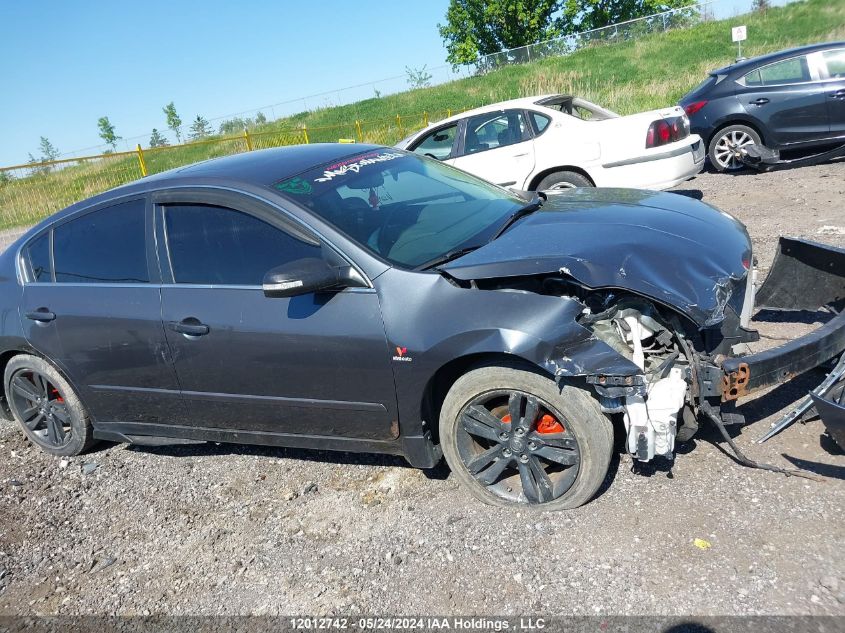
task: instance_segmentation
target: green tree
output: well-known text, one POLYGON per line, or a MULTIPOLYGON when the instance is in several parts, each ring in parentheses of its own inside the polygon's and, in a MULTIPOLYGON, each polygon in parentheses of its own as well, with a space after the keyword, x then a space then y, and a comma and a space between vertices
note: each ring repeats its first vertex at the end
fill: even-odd
POLYGON ((166 138, 155 128, 153 128, 149 142, 149 148, 164 147, 169 145, 169 144, 166 138))
POLYGON ((105 143, 111 146, 112 150, 115 149, 117 140, 122 138, 116 134, 114 125, 109 121, 108 117, 104 116, 99 118, 98 121, 99 136, 103 139, 105 143))
POLYGON ((209 122, 201 116, 197 115, 190 128, 189 137, 192 140, 200 139, 210 135, 212 131, 209 122))
POLYGON ((224 135, 229 135, 241 133, 247 128, 252 127, 253 123, 251 119, 243 119, 239 117, 235 117, 224 121, 219 125, 219 134, 224 135))
POLYGON ((599 28, 621 22, 666 11, 672 9, 686 7, 691 4, 689 0, 563 0, 561 10, 560 25, 561 31, 566 34, 599 28))
MULTIPOLYGON (((45 137, 41 136, 39 147, 41 154, 40 161, 35 162, 46 162, 56 160, 60 154, 59 150, 45 137)), ((29 154, 30 158, 33 159, 32 154, 29 154)))
POLYGON ((430 87, 432 77, 431 73, 427 72, 427 65, 424 65, 420 68, 411 68, 407 66, 405 67, 408 84, 413 88, 421 88, 430 87))
POLYGON ((255 125, 263 125, 267 123, 267 119, 265 115, 261 112, 260 111, 256 114, 255 121, 255 125))
POLYGON ((182 124, 182 120, 177 113, 173 102, 172 101, 163 108, 163 112, 166 116, 167 127, 173 131, 177 139, 177 143, 181 143, 181 136, 180 129, 182 124))
POLYGON ((558 35, 561 31, 560 20, 554 16, 561 6, 561 0, 450 0, 445 25, 438 24, 438 29, 447 49, 447 61, 454 65, 472 64, 481 56, 538 42, 558 35))
POLYGON ((5 185, 15 179, 12 173, 8 171, 0 171, 0 186, 5 185))
MULTIPOLYGON (((557 37, 604 26, 689 5, 689 0, 450 0, 445 25, 438 24, 438 28, 447 50, 447 61, 455 65, 476 63, 479 57, 540 42, 557 37)), ((520 60, 528 57, 520 55, 520 60)))
POLYGON ((47 165, 36 166, 45 161, 43 158, 36 158, 32 153, 28 153, 28 164, 31 165, 29 174, 32 176, 49 173, 51 167, 47 165))

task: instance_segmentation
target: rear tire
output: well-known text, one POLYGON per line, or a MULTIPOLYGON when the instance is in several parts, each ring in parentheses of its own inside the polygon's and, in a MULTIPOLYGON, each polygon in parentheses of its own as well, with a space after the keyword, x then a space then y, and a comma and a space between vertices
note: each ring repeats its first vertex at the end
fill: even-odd
POLYGON ((53 455, 77 456, 94 445, 93 429, 86 411, 78 397, 70 385, 55 368, 41 358, 26 354, 22 354, 12 358, 6 366, 4 380, 6 397, 13 415, 28 438, 43 451, 53 455))
POLYGON ((455 476, 474 497, 486 503, 501 507, 529 507, 548 511, 576 508, 591 500, 602 484, 609 468, 613 447, 613 426, 589 392, 570 385, 559 387, 551 378, 518 365, 483 367, 470 371, 455 382, 444 400, 439 423, 441 443, 445 458, 455 476), (536 411, 533 422, 527 423, 530 412, 536 411), (523 425, 531 429, 523 434, 517 433, 523 425), (539 464, 545 477, 536 470, 539 464))
POLYGON ((537 185, 536 190, 540 191, 568 189, 579 187, 594 187, 593 183, 586 177, 582 174, 572 171, 558 171, 545 176, 537 185))
POLYGON ((712 138, 708 147, 708 157, 713 168, 720 172, 735 172, 745 168, 744 164, 736 159, 731 154, 731 148, 754 144, 763 144, 759 135, 754 129, 744 125, 731 125, 718 131, 712 138))

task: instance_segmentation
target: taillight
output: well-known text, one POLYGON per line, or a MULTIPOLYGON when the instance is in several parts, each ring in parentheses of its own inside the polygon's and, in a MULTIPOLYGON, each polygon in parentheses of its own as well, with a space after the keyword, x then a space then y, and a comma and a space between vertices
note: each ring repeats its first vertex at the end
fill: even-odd
POLYGON ((707 100, 699 100, 701 101, 696 101, 683 106, 684 111, 686 112, 687 116, 692 116, 704 107, 708 102, 707 100))
POLYGON ((686 116, 658 120, 651 123, 647 131, 646 148, 656 147, 680 140, 689 136, 689 124, 686 116))

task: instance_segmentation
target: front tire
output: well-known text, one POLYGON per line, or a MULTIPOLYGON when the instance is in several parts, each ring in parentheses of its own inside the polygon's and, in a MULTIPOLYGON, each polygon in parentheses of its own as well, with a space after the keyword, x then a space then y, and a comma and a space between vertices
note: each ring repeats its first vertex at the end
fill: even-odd
POLYGON ((28 438, 42 450, 50 454, 64 456, 77 456, 94 444, 92 425, 80 400, 69 384, 54 367, 42 359, 32 355, 22 354, 11 359, 5 369, 4 382, 7 401, 15 418, 28 438))
POLYGON ((545 510, 557 510, 575 508, 587 503, 599 489, 608 471, 613 449, 613 427, 591 394, 571 385, 560 387, 550 378, 518 366, 485 366, 469 372, 457 380, 445 398, 440 415, 440 437, 445 458, 455 476, 473 496, 486 503, 501 507, 524 505, 545 510))
POLYGON ((734 172, 743 169, 744 164, 733 156, 733 148, 754 144, 761 145, 762 141, 758 133, 753 129, 744 125, 732 125, 718 131, 711 140, 708 149, 708 157, 712 166, 719 172, 734 172))
POLYGON ((573 171, 558 171, 545 176, 537 185, 536 190, 540 191, 555 190, 562 190, 580 187, 594 187, 593 183, 584 175, 573 171))

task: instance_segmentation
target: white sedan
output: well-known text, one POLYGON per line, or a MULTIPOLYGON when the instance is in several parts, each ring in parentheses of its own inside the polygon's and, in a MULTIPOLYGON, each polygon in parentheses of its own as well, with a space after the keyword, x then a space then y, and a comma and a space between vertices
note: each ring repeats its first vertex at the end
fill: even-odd
POLYGON ((502 102, 468 111, 433 124, 400 142, 398 147, 441 160, 502 186, 528 190, 550 190, 582 186, 623 187, 663 190, 689 179, 701 171, 704 165, 705 147, 699 136, 689 133, 689 122, 683 110, 678 106, 626 116, 622 116, 580 98, 561 95, 549 95, 502 102))

